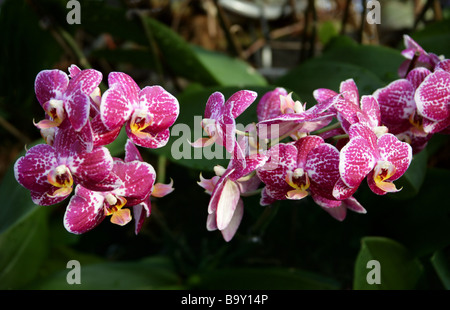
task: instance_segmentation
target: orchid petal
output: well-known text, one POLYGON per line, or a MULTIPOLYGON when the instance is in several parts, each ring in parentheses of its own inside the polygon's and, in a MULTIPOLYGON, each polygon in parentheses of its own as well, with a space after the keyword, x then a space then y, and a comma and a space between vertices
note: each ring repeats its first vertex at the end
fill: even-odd
POLYGON ((108 76, 108 84, 109 88, 117 87, 120 88, 124 95, 124 97, 128 99, 132 105, 136 104, 138 101, 138 96, 140 89, 136 83, 131 76, 122 72, 111 72, 108 76))
POLYGON ((156 183, 151 194, 153 197, 157 197, 160 198, 165 196, 169 194, 174 191, 173 185, 173 181, 171 178, 171 182, 168 184, 156 183))
POLYGON ((113 160, 108 149, 104 147, 97 147, 91 152, 84 152, 76 154, 69 165, 69 167, 74 177, 78 183, 89 189, 105 179, 109 176, 113 166, 113 160))
POLYGON ((130 140, 128 139, 125 145, 125 156, 124 158, 125 162, 130 162, 135 160, 139 161, 143 161, 143 159, 138 149, 134 143, 130 140))
POLYGON ((61 99, 69 84, 69 79, 66 73, 60 70, 54 69, 56 70, 43 70, 38 73, 35 80, 35 90, 36 96, 39 102, 42 106, 51 99, 61 99))
POLYGON ((105 217, 103 206, 104 200, 104 196, 96 192, 87 189, 81 186, 77 186, 74 195, 70 200, 64 216, 64 226, 68 232, 76 234, 82 234, 94 228, 102 222, 105 217))
POLYGON ((402 142, 395 136, 391 134, 387 133, 379 137, 377 142, 381 158, 388 161, 393 164, 395 168, 395 173, 388 179, 392 181, 396 180, 402 176, 406 171, 411 163, 412 157, 412 148, 408 143, 402 142))
POLYGON ((132 113, 133 107, 129 97, 127 97, 125 92, 123 92, 121 87, 117 86, 112 86, 104 93, 101 99, 100 110, 101 119, 105 126, 108 130, 113 130, 123 125, 130 117, 132 113))
POLYGON ((220 231, 226 228, 230 222, 232 218, 239 200, 240 198, 240 193, 238 185, 234 182, 228 179, 227 179, 224 184, 220 197, 217 204, 216 216, 217 226, 220 231))
POLYGON ((442 70, 438 70, 427 76, 420 86, 418 87, 414 97, 416 102, 417 108, 419 114, 431 120, 438 121, 442 121, 450 116, 450 73, 442 70))
POLYGON ((140 231, 143 225, 145 218, 149 217, 151 212, 151 205, 150 198, 149 200, 142 202, 141 203, 134 206, 133 207, 133 216, 135 220, 135 234, 137 235, 140 231))
POLYGON ((90 97, 83 92, 81 88, 77 88, 65 97, 65 109, 67 113, 69 119, 75 131, 79 131, 85 126, 87 121, 88 121, 90 108, 90 97))
POLYGON ((160 148, 166 145, 170 138, 170 130, 168 129, 156 133, 144 131, 134 133, 127 124, 126 131, 128 136, 133 143, 139 146, 147 148, 154 148, 152 149, 160 148))
POLYGON ((281 87, 278 87, 273 90, 268 92, 263 95, 258 103, 257 108, 257 117, 259 122, 276 117, 281 115, 280 104, 280 96, 287 96, 288 94, 287 90, 281 87))
POLYGON ((222 235, 225 241, 228 242, 233 238, 240 224, 243 217, 244 209, 244 207, 242 199, 239 199, 232 217, 229 223, 225 228, 221 230, 222 235))
POLYGON ((255 100, 257 96, 257 93, 253 91, 245 90, 240 90, 229 97, 229 98, 225 103, 225 111, 227 110, 231 110, 231 117, 236 118, 244 112, 255 100))
POLYGON ((357 187, 361 182, 373 168, 376 163, 376 156, 373 149, 364 137, 354 137, 343 147, 340 153, 339 171, 343 182, 350 187, 357 187))

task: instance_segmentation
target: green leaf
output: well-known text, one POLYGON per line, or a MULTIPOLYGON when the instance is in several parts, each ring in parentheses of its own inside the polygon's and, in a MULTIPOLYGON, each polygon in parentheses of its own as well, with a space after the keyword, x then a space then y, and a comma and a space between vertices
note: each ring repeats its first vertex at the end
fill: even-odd
POLYGON ((47 278, 31 286, 30 289, 49 290, 120 290, 155 289, 178 289, 182 288, 180 280, 169 258, 156 256, 142 259, 137 261, 107 262, 90 264, 86 264, 80 261, 80 284, 68 284, 67 279, 68 273, 76 270, 73 268, 64 269, 47 278))
POLYGON ((35 206, 35 212, 31 212, 25 217, 13 225, 7 230, 0 234, 0 289, 17 289, 21 288, 37 276, 41 266, 48 254, 48 243, 47 210, 43 207, 39 207, 35 206))
POLYGON ((423 271, 423 267, 418 259, 412 256, 408 249, 398 242, 388 238, 382 237, 366 237, 362 239, 361 248, 359 252, 355 263, 353 288, 357 290, 403 290, 414 289, 423 271), (379 262, 379 265, 372 265, 371 261, 379 262), (379 281, 376 280, 379 274, 379 281))
POLYGON ((443 250, 441 250, 434 253, 430 260, 436 272, 445 288, 445 289, 450 290, 450 258, 449 251, 443 250))
POLYGON ((195 289, 231 289, 229 288, 244 290, 252 289, 263 290, 331 290, 340 288, 340 284, 333 279, 305 271, 292 269, 273 267, 266 267, 264 268, 226 268, 214 270, 192 276, 189 280, 190 285, 195 289))

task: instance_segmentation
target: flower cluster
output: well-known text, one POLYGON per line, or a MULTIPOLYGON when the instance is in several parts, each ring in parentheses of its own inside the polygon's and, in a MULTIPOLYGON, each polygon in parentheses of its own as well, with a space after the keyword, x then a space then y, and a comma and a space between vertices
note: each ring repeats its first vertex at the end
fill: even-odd
POLYGON ((36 97, 45 112, 45 118, 35 124, 46 142, 32 147, 13 165, 17 182, 30 191, 32 201, 38 205, 47 206, 59 203, 71 196, 64 217, 64 226, 70 232, 77 234, 85 233, 98 225, 107 216, 111 216, 111 222, 120 225, 128 224, 134 216, 136 235, 140 230, 145 218, 149 216, 151 211, 150 196, 161 197, 173 191, 172 184, 155 184, 156 176, 154 168, 143 160, 137 146, 148 148, 159 148, 166 144, 170 136, 169 128, 177 119, 179 112, 179 104, 176 98, 160 86, 148 86, 141 89, 129 75, 119 72, 111 72, 108 77, 108 88, 102 95, 99 87, 102 80, 102 73, 93 69, 82 70, 73 64, 68 70, 69 75, 60 70, 45 70, 38 73, 35 82, 36 97), (117 138, 123 127, 128 137, 125 147, 125 158, 112 157, 106 146, 117 138))
POLYGON ((405 36, 406 49, 402 52, 406 59, 399 69, 402 78, 371 94, 360 96, 356 83, 351 78, 340 83, 339 92, 329 89, 321 88, 314 91, 313 96, 318 103, 306 110, 306 105, 292 99, 292 94, 280 87, 263 95, 257 104, 257 123, 248 126, 244 132, 236 131, 236 119, 257 97, 254 92, 246 90, 239 91, 226 100, 221 93, 213 93, 207 102, 202 125, 209 137, 192 143, 194 147, 202 147, 214 143, 224 146, 232 154, 228 167, 215 167, 216 176, 206 180, 201 174, 199 184, 211 196, 208 208, 207 230, 219 230, 226 241, 231 241, 237 230, 244 214, 243 195, 260 194, 260 205, 267 206, 281 200, 300 200, 310 196, 315 203, 339 221, 345 220, 347 209, 360 213, 366 213, 365 209, 353 196, 364 180, 372 192, 378 195, 400 191, 394 184, 407 170, 414 154, 421 151, 434 133, 448 133, 450 122, 450 60, 426 52, 409 37, 405 36))

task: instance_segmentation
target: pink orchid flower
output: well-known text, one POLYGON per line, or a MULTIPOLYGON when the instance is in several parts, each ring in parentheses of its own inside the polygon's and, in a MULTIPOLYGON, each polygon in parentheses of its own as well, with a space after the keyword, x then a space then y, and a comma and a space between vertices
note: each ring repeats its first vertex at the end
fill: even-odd
POLYGON ((276 145, 269 150, 268 155, 272 159, 257 171, 258 176, 265 185, 261 199, 261 205, 268 205, 278 200, 300 200, 310 195, 315 202, 336 219, 341 221, 345 218, 347 208, 359 213, 366 213, 365 209, 351 196, 357 189, 348 187, 340 181, 339 168, 339 151, 333 146, 327 143, 320 136, 306 136, 292 143, 276 145), (340 200, 334 196, 338 184, 340 200))
POLYGON ((19 158, 15 163, 14 170, 16 179, 21 185, 30 190, 32 199, 35 204, 42 205, 52 205, 62 201, 71 194, 75 184, 80 184, 87 188, 94 190, 111 190, 121 185, 120 179, 112 172, 113 160, 108 150, 103 147, 96 147, 91 152, 82 147, 74 131, 69 129, 58 129, 53 145, 43 144, 36 145, 28 150, 25 155, 19 158))
POLYGON ((111 72, 108 77, 109 89, 102 95, 100 107, 100 113, 102 122, 108 130, 116 130, 121 127, 126 123, 126 131, 129 138, 137 145, 148 148, 160 148, 167 144, 170 134, 169 127, 173 125, 179 114, 179 105, 178 101, 175 97, 160 86, 147 86, 141 90, 134 80, 127 74, 119 72, 111 72))
POLYGON ((278 126, 278 130, 274 132, 279 136, 274 137, 269 133, 268 138, 277 138, 289 135, 294 139, 300 138, 311 132, 322 128, 328 125, 332 120, 334 116, 334 112, 327 111, 333 104, 332 100, 328 100, 324 102, 319 103, 307 110, 306 109, 306 104, 303 104, 299 101, 294 101, 292 97, 292 93, 288 93, 284 88, 278 88, 267 93, 263 96, 258 104, 258 127, 261 128, 266 125, 266 132, 272 133, 271 126, 278 126))
POLYGON ((357 123, 350 127, 349 133, 350 139, 340 152, 339 170, 343 183, 350 188, 355 188, 359 186, 363 179, 367 177, 368 185, 373 192, 380 195, 386 194, 388 192, 396 192, 400 190, 395 187, 393 182, 402 176, 410 165, 412 158, 412 149, 410 145, 404 142, 399 141, 397 137, 389 133, 384 134, 379 137, 369 128, 361 124, 357 123))
POLYGON ((149 215, 150 211, 147 201, 152 191, 155 182, 156 174, 153 168, 150 164, 136 160, 127 162, 120 159, 115 159, 112 171, 119 177, 122 182, 121 186, 111 191, 102 191, 102 192, 90 190, 78 184, 74 195, 70 200, 64 216, 64 225, 67 231, 76 234, 82 234, 93 229, 101 223, 107 216, 111 216, 110 221, 115 224, 123 226, 132 221, 131 209, 135 208, 136 223, 135 230, 136 234, 140 229, 142 225, 142 220, 149 215))
POLYGON ((242 90, 235 93, 226 100, 223 94, 219 92, 215 92, 209 97, 205 108, 204 117, 202 121, 202 126, 209 138, 201 138, 195 141, 191 145, 194 147, 205 147, 216 143, 222 146, 231 154, 236 154, 239 158, 243 159, 244 155, 237 144, 236 133, 236 123, 235 119, 240 115, 253 103, 257 96, 257 93, 249 90, 242 90))
POLYGON ((42 129, 59 126, 63 121, 67 117, 75 131, 80 131, 88 122, 91 105, 91 95, 95 93, 102 79, 102 73, 93 69, 80 70, 77 66, 72 66, 69 70, 71 73, 71 78, 64 72, 60 70, 44 70, 39 72, 35 80, 35 89, 36 97, 46 113, 46 118, 35 125, 40 129, 42 129))

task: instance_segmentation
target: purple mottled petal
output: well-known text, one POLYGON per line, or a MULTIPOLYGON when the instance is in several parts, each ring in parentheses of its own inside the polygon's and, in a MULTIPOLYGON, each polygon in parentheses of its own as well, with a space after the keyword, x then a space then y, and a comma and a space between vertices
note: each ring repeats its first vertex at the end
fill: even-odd
POLYGON ((216 119, 222 114, 224 103, 225 103, 225 99, 223 94, 219 92, 213 92, 215 93, 211 94, 207 101, 204 114, 204 118, 207 118, 216 119))
POLYGON ((333 194, 333 189, 335 184, 340 177, 339 170, 339 151, 333 145, 322 143, 310 151, 305 159, 305 171, 309 177, 311 183, 310 188, 311 192, 328 199, 334 199, 333 194))
POLYGON ((255 100, 257 96, 257 93, 253 91, 246 90, 242 90, 235 93, 231 96, 229 98, 225 103, 225 110, 231 109, 231 114, 233 118, 236 118, 244 112, 255 100))
POLYGON ((268 92, 263 95, 258 103, 257 108, 257 117, 259 122, 279 116, 281 114, 280 105, 280 96, 287 96, 288 92, 284 88, 278 87, 273 90, 268 92))
POLYGON ((76 77, 75 76, 81 72, 81 70, 77 65, 73 64, 68 68, 69 73, 69 77, 72 78, 76 77))
POLYGON ((124 94, 124 97, 128 99, 128 101, 134 104, 138 102, 138 99, 140 88, 133 79, 132 77, 122 72, 111 72, 108 76, 108 84, 109 88, 115 87, 119 87, 124 94))
POLYGON ((39 144, 29 149, 25 155, 21 157, 15 162, 14 169, 15 178, 22 186, 32 191, 41 193, 47 191, 50 185, 47 180, 47 176, 52 169, 56 168, 58 164, 57 160, 56 153, 53 147, 46 144, 39 144))
POLYGON ((323 88, 321 88, 313 91, 313 96, 318 103, 320 104, 330 101, 328 100, 338 95, 338 93, 332 90, 323 88))
POLYGON ((112 130, 123 125, 130 117, 133 111, 132 101, 130 101, 125 92, 122 91, 121 88, 116 86, 117 87, 110 87, 103 95, 101 100, 100 111, 101 119, 107 129, 112 130))
POLYGON ((244 211, 244 207, 242 199, 239 199, 232 217, 229 223, 225 228, 221 230, 222 235, 225 241, 228 242, 233 238, 241 222, 243 215, 244 211))
POLYGON ((76 186, 74 197, 71 198, 66 210, 64 217, 64 226, 68 232, 76 234, 82 234, 94 228, 102 222, 105 217, 103 208, 104 200, 104 196, 99 193, 91 191, 80 186, 76 186))
POLYGON ((264 187, 261 193, 260 204, 262 206, 268 206, 272 204, 277 201, 276 199, 270 196, 269 195, 267 192, 267 187, 268 186, 264 187))
POLYGON ((270 148, 267 152, 267 159, 266 163, 262 167, 257 170, 257 174, 261 181, 267 185, 271 186, 273 188, 280 187, 283 191, 286 189, 292 189, 286 181, 287 171, 294 171, 297 167, 297 149, 294 145, 290 144, 277 144, 270 148))
POLYGON ((445 59, 441 61, 436 65, 435 70, 443 70, 450 73, 450 59, 445 59))
POLYGON ((139 97, 140 107, 147 112, 151 120, 150 131, 157 132, 164 130, 173 125, 179 114, 179 105, 178 101, 175 97, 160 86, 147 86, 141 90, 139 97))
POLYGON ((423 118, 423 129, 425 132, 430 134, 439 133, 445 134, 444 131, 446 129, 450 126, 450 115, 449 117, 443 120, 438 122, 429 120, 425 118, 423 118))
POLYGON ((297 167, 300 168, 305 168, 306 162, 307 157, 310 151, 314 149, 316 147, 324 143, 324 139, 319 136, 315 136, 311 135, 312 136, 307 136, 300 139, 295 142, 294 145, 297 149, 298 150, 297 159, 297 167))
POLYGON ((226 182, 231 174, 233 173, 234 169, 227 169, 221 176, 219 180, 217 182, 211 194, 211 198, 209 202, 208 209, 208 213, 210 214, 215 213, 217 209, 218 203, 222 194, 223 189, 226 182))
POLYGON ((85 126, 87 121, 88 121, 90 109, 90 97, 83 92, 81 88, 77 88, 72 91, 66 95, 65 102, 65 109, 67 113, 69 119, 75 131, 79 131, 85 126))
POLYGON ((353 79, 349 79, 347 80, 342 82, 340 86, 340 94, 348 101, 354 105, 359 107, 359 93, 356 84, 353 79))
POLYGON ((142 147, 149 148, 160 148, 166 145, 170 138, 170 128, 159 132, 148 132, 146 129, 138 134, 134 133, 130 128, 128 122, 125 128, 128 138, 135 144, 142 147))
MULTIPOLYGON (((82 92, 89 96, 93 93, 95 89, 99 86, 103 77, 101 72, 93 69, 85 69, 77 73, 69 82, 67 89, 68 92, 71 92, 81 87, 82 92)), ((69 71, 72 77, 72 71, 69 71)))
POLYGON ((368 127, 362 124, 357 123, 353 125, 352 125, 349 130, 349 135, 350 139, 352 139, 356 137, 362 137, 373 150, 377 150, 377 137, 375 133, 368 127))
POLYGON ((361 97, 361 110, 363 111, 370 121, 371 128, 372 127, 381 126, 381 115, 380 108, 378 102, 375 97, 374 97, 370 95, 368 96, 366 95, 361 97))
POLYGON ((109 176, 113 166, 113 160, 108 149, 104 147, 95 147, 92 152, 83 152, 75 154, 68 166, 77 182, 88 189, 93 186, 102 181, 109 176))
POLYGON ((417 89, 419 86, 430 73, 431 75, 431 71, 428 69, 423 67, 419 67, 412 70, 407 74, 406 79, 411 82, 412 86, 413 84, 414 89, 417 89))
POLYGON ((43 104, 51 99, 62 99, 63 95, 67 88, 69 81, 67 74, 60 70, 46 70, 40 71, 36 77, 35 82, 35 91, 37 99, 42 106, 43 104))
POLYGON ((135 220, 135 234, 137 235, 140 231, 143 225, 145 218, 149 217, 151 212, 151 202, 149 198, 148 200, 137 205, 133 206, 133 217, 135 220))
POLYGON ((391 124, 394 126, 400 124, 398 122, 407 121, 409 125, 409 119, 416 109, 414 98, 414 87, 412 83, 405 79, 400 79, 390 83, 389 85, 383 88, 376 90, 373 95, 377 100, 380 106, 381 117, 382 123, 391 128, 391 124))
POLYGON ((332 194, 335 199, 342 200, 349 198, 355 193, 358 188, 359 187, 352 187, 354 188, 349 187, 343 182, 341 178, 339 178, 335 184, 333 188, 332 194))
POLYGON ((422 84, 418 88, 414 97, 416 102, 418 113, 431 120, 438 121, 442 121, 450 116, 450 73, 442 70, 437 70, 426 77, 422 84))
MULTIPOLYGON (((234 150, 237 143, 236 136, 236 127, 235 120, 230 117, 225 115, 221 115, 216 126, 217 133, 216 133, 218 137, 216 141, 219 145, 224 146, 227 151, 232 154, 234 150)), ((242 154, 239 158, 243 158, 242 154)))
POLYGON ((343 202, 347 208, 348 209, 352 210, 354 212, 358 213, 363 214, 367 213, 366 209, 353 197, 351 197, 349 198, 344 200, 343 202))
POLYGON ((123 182, 123 184, 120 188, 115 190, 114 192, 122 196, 126 197, 128 205, 132 206, 143 202, 150 195, 156 179, 156 173, 153 167, 148 163, 139 161, 125 162, 119 161, 115 161, 113 171, 123 182))
POLYGON ((117 138, 121 131, 122 127, 118 127, 112 130, 107 129, 102 120, 100 114, 98 114, 90 120, 90 122, 93 132, 94 137, 93 138, 93 142, 94 146, 102 146, 107 145, 113 142, 117 138))
POLYGON ((339 100, 335 100, 334 105, 335 108, 341 117, 346 120, 349 124, 353 124, 358 122, 359 120, 358 121, 357 113, 361 111, 360 106, 359 108, 359 103, 356 105, 350 101, 341 97, 340 96, 339 100))
POLYGON ((381 158, 390 162, 394 165, 396 169, 394 175, 389 178, 389 180, 395 180, 401 177, 405 173, 409 166, 411 162, 412 158, 412 148, 408 143, 402 142, 395 136, 391 134, 387 133, 379 137, 377 142, 380 152, 381 158))
POLYGON ((67 195, 61 196, 54 196, 52 195, 57 188, 53 186, 50 185, 48 191, 42 192, 36 192, 30 191, 31 199, 32 200, 34 204, 41 206, 50 206, 61 202, 65 200, 70 194, 68 193, 67 195))
POLYGON ((361 182, 374 167, 377 161, 375 151, 363 137, 355 137, 348 142, 341 150, 340 155, 339 171, 343 182, 350 187, 357 187, 361 182))
POLYGON ((138 149, 134 143, 130 140, 128 139, 125 145, 125 156, 124 158, 125 162, 130 162, 135 160, 139 161, 143 161, 143 159, 138 149))

